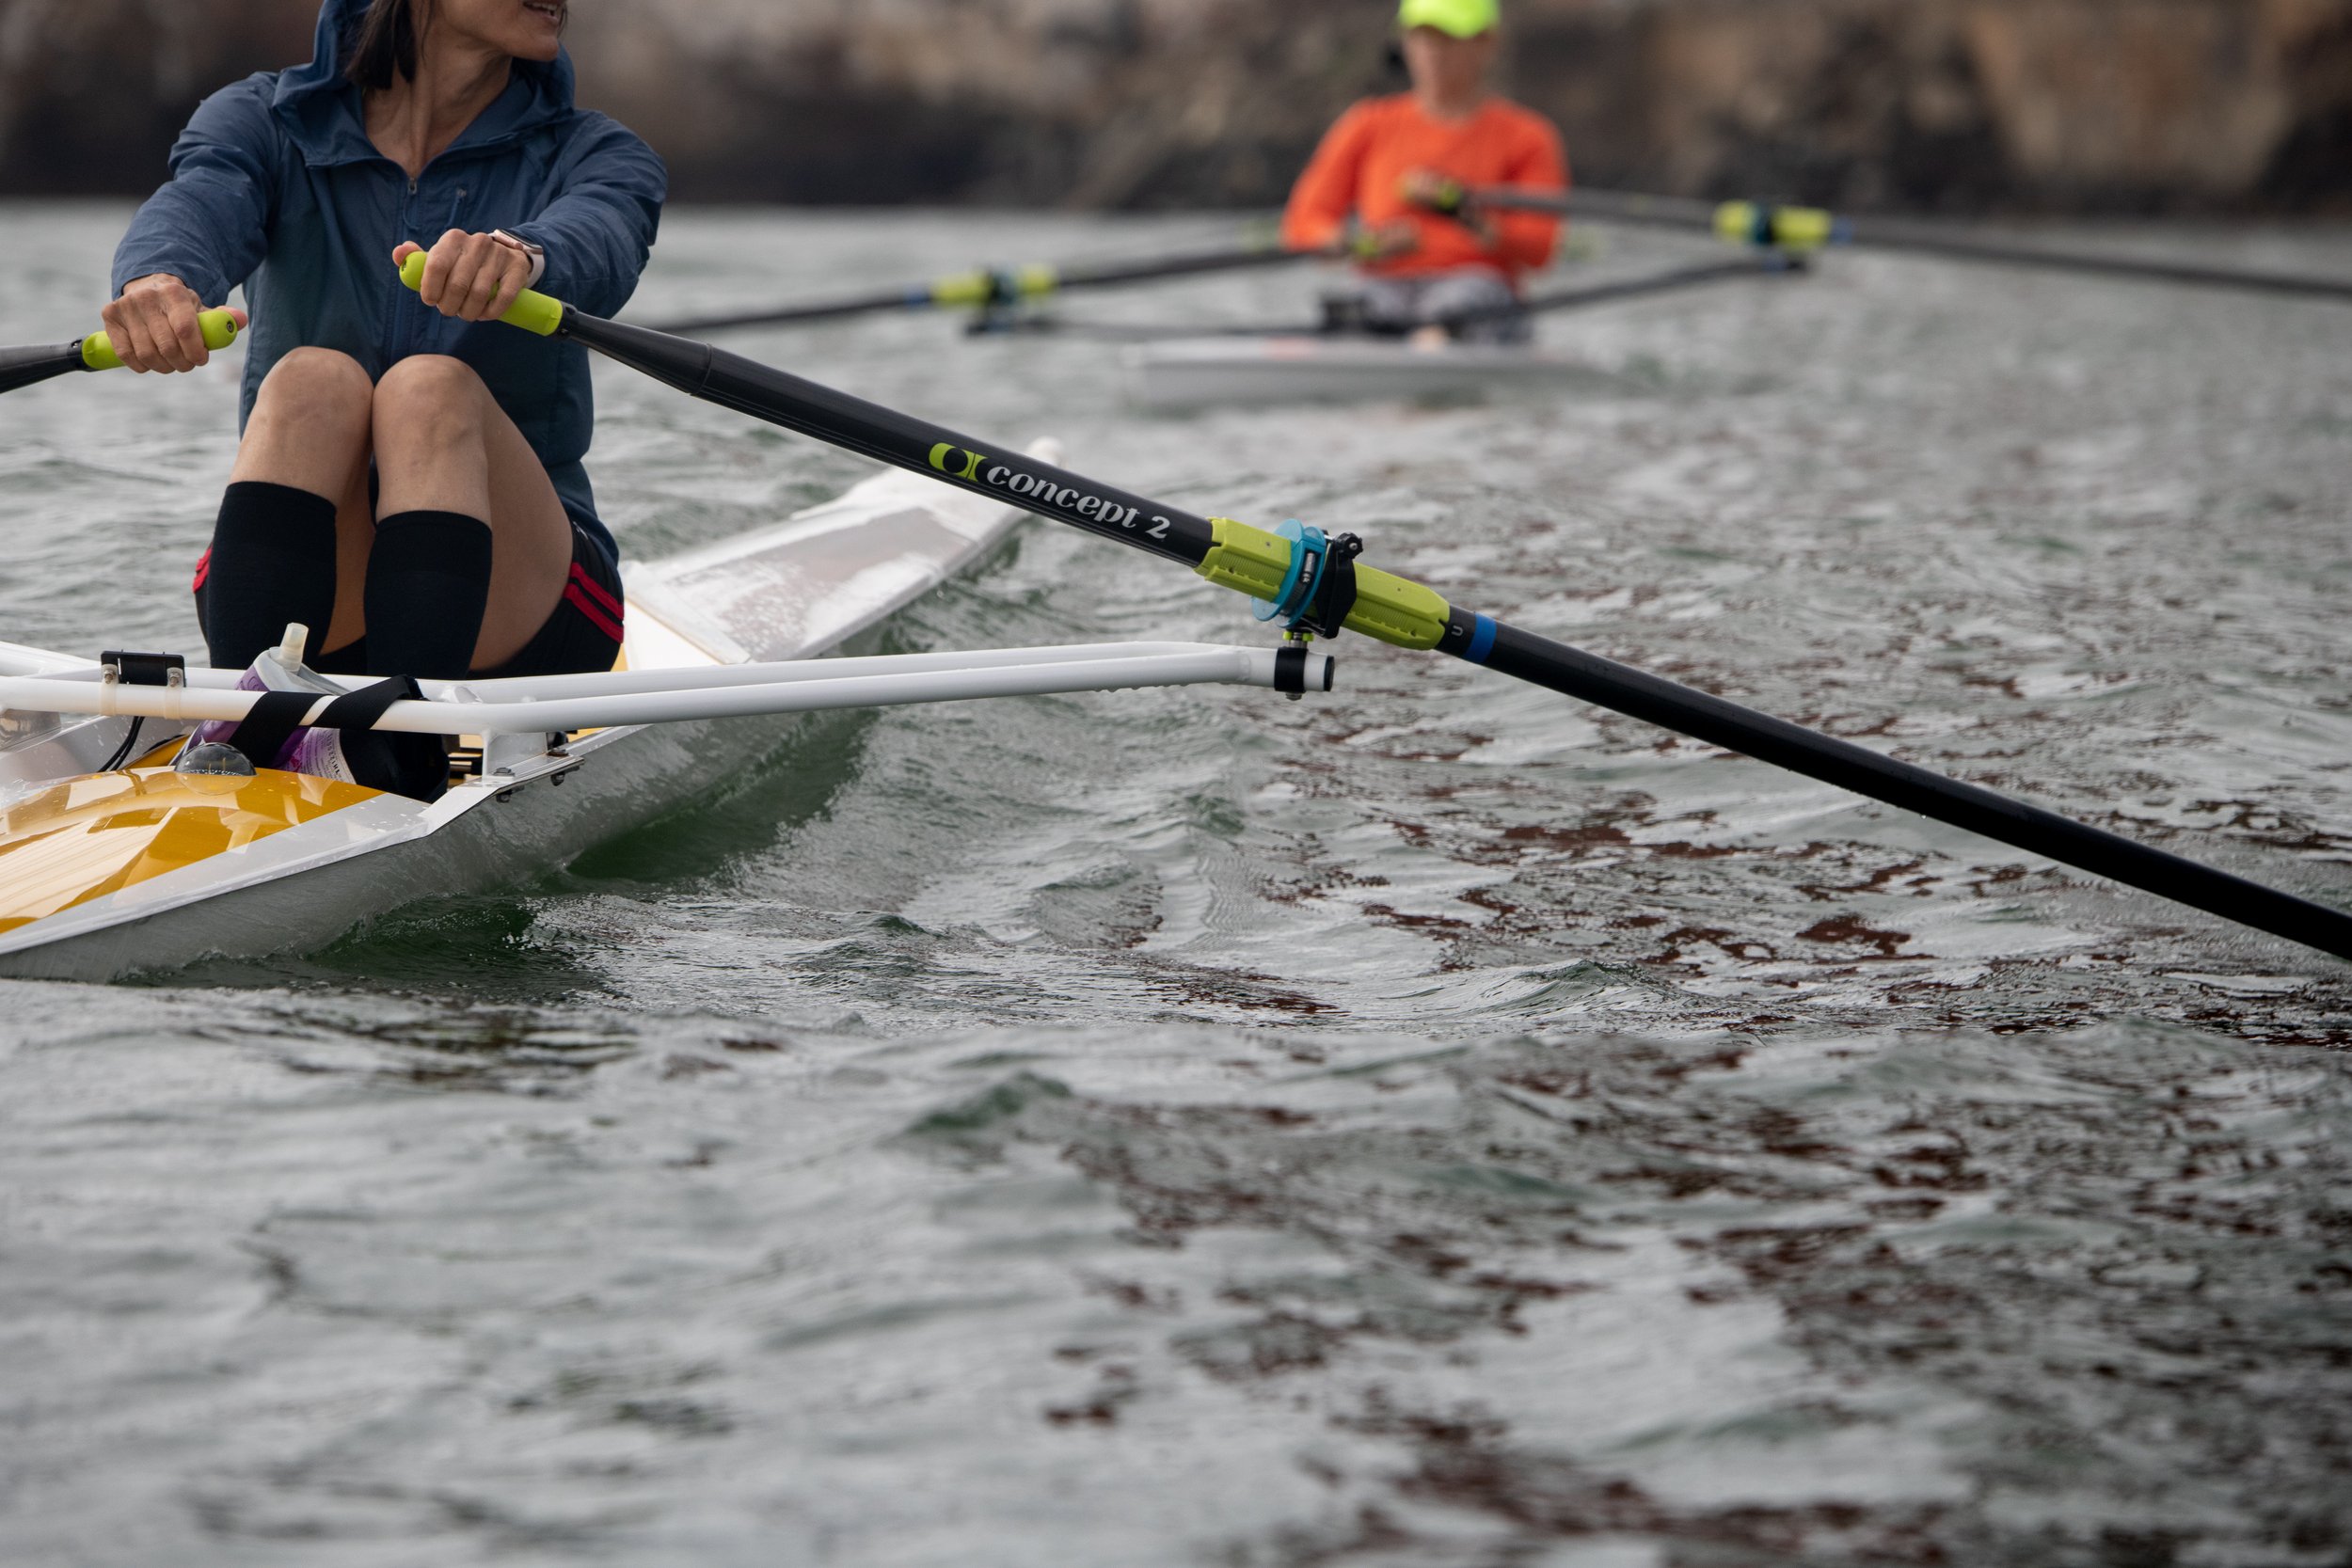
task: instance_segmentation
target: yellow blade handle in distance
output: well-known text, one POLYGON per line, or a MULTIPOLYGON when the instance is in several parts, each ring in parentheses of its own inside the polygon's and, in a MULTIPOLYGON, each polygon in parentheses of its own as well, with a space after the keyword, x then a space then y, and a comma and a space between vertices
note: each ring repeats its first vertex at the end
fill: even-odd
POLYGON ((1838 238, 1839 221, 1833 214, 1820 209, 1788 207, 1776 210, 1773 215, 1773 238, 1782 248, 1794 251, 1816 251, 1835 243, 1838 238))
POLYGON ((934 305, 946 308, 986 305, 993 294, 993 278, 985 272, 970 272, 944 277, 931 283, 930 296, 934 305))
POLYGON ((937 279, 929 287, 931 304, 945 308, 991 306, 1012 298, 1034 299, 1054 295, 1061 286, 1059 270, 1047 264, 1029 264, 1003 273, 977 271, 951 275, 937 279))
MULTIPOLYGON (((565 309, 563 303, 548 295, 526 289, 500 321, 544 337, 553 337, 561 327, 565 309)), ((402 282, 412 291, 420 290, 428 259, 426 253, 420 251, 409 255, 400 268, 402 282)))
MULTIPOLYGON (((226 309, 202 311, 198 318, 207 350, 217 352, 230 347, 237 339, 239 331, 234 316, 226 309)), ((86 366, 92 371, 103 371, 122 368, 122 361, 115 352, 108 335, 102 331, 88 336, 82 343, 82 357, 86 366)))
POLYGON ((1807 254, 1840 241, 1841 220, 1826 210, 1796 207, 1772 207, 1750 202, 1737 201, 1723 204, 1716 213, 1715 227, 1718 237, 1727 243, 1807 254))

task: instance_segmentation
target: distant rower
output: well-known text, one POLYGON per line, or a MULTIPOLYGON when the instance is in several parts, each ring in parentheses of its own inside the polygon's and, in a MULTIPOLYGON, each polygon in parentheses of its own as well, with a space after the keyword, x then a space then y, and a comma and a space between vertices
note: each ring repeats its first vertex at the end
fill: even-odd
POLYGON ((1499 45, 1499 0, 1404 0, 1398 19, 1413 90, 1354 105, 1327 134, 1292 195, 1284 223, 1284 242, 1295 250, 1339 246, 1357 225, 1374 255, 1341 307, 1374 331, 1400 332, 1442 325, 1467 341, 1518 341, 1530 336, 1530 323, 1518 309, 1520 278, 1549 264, 1560 225, 1549 215, 1518 214, 1439 216, 1424 205, 1450 185, 1506 184, 1566 190, 1567 173, 1559 134, 1544 117, 1490 93, 1487 84, 1499 45))

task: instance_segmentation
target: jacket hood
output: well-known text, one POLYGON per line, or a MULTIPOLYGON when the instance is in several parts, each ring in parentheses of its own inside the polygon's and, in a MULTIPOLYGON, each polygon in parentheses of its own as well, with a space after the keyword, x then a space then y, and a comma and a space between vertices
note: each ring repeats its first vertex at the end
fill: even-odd
MULTIPOLYGON (((309 64, 279 72, 272 104, 311 164, 338 163, 380 157, 366 136, 359 89, 344 76, 349 50, 373 0, 324 0, 315 32, 313 58, 309 64)), ((554 63, 516 60, 509 87, 458 139, 451 151, 500 141, 567 114, 574 109, 575 71, 567 51, 562 51, 554 63)))

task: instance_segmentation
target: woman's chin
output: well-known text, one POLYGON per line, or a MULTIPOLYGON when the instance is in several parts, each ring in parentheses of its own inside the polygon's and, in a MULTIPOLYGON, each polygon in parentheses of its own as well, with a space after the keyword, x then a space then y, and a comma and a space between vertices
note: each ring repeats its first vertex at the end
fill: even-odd
POLYGON ((553 62, 562 51, 563 30, 559 24, 552 23, 533 12, 501 29, 499 42, 515 59, 543 63, 553 62))

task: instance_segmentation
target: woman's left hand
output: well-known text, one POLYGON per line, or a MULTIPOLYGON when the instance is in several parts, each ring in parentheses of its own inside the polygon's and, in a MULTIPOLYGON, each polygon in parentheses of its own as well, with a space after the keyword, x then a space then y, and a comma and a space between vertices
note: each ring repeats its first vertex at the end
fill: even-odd
POLYGON ((1460 184, 1436 170, 1422 168, 1409 172, 1402 181, 1402 195, 1408 203, 1434 211, 1450 214, 1460 210, 1464 192, 1460 184))
MULTIPOLYGON (((423 302, 449 316, 470 322, 489 322, 503 316, 528 285, 532 268, 532 256, 500 242, 490 234, 451 230, 431 248, 419 293, 423 302)), ((424 247, 405 242, 392 253, 395 266, 424 247)))
POLYGON ((1438 171, 1424 168, 1410 172, 1403 182, 1403 195, 1408 202, 1444 214, 1472 232, 1490 248, 1500 245, 1501 236, 1490 213, 1469 199, 1463 184, 1438 171))

